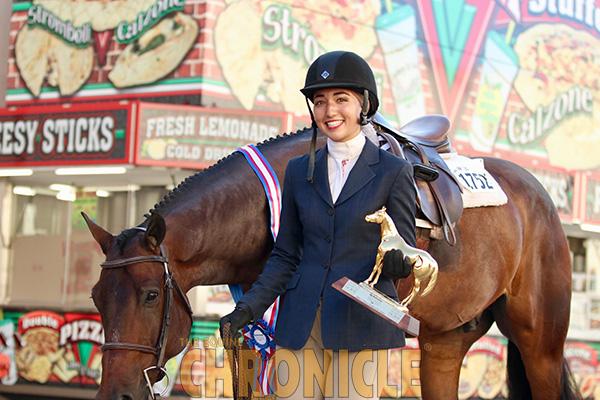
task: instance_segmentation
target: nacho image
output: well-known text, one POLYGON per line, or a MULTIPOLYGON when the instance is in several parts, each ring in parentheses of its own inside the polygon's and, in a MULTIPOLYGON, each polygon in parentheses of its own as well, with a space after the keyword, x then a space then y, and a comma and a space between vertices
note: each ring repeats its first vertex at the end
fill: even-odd
POLYGON ((166 17, 127 46, 119 55, 112 70, 108 75, 108 79, 118 88, 140 85, 157 81, 173 71, 181 62, 195 42, 198 32, 197 22, 190 16, 183 13, 177 12, 166 17))

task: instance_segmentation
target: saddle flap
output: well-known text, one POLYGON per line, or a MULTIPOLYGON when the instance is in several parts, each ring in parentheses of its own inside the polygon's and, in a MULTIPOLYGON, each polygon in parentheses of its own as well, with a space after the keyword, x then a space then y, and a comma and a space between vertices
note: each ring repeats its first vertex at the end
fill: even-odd
POLYGON ((439 226, 443 226, 443 218, 440 212, 440 207, 439 201, 443 202, 448 214, 449 222, 456 223, 462 214, 463 208, 463 202, 460 190, 446 172, 441 170, 440 176, 435 182, 429 183, 419 179, 415 179, 417 190, 419 205, 422 213, 434 224, 439 226), (441 199, 438 199, 432 188, 432 184, 436 185, 441 199))
POLYGON ((436 177, 432 174, 420 178, 419 174, 415 174, 415 182, 417 190, 419 207, 421 211, 433 224, 444 227, 447 240, 453 245, 455 239, 452 226, 462 215, 463 207, 462 190, 459 183, 454 176, 439 153, 443 149, 451 152, 450 142, 447 135, 450 124, 446 117, 439 115, 429 115, 413 120, 398 131, 392 127, 377 113, 373 121, 378 126, 380 135, 388 142, 392 153, 404 158, 416 166, 423 166, 428 169, 435 170, 440 175, 436 177), (429 140, 430 144, 424 145, 420 143, 429 140), (412 140, 417 136, 419 140, 412 140))

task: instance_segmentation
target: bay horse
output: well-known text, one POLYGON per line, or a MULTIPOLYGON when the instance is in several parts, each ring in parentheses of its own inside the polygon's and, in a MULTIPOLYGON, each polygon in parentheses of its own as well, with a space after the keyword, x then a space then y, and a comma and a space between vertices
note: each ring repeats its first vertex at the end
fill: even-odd
MULTIPOLYGON (((500 206, 466 209, 455 227, 457 242, 453 247, 443 240, 432 240, 428 252, 440 263, 436 288, 427 297, 417 297, 411 307, 411 314, 420 320, 421 391, 423 400, 457 399, 461 363, 470 346, 487 332, 494 321, 508 340, 508 371, 510 399, 563 400, 577 398, 563 354, 570 314, 572 268, 568 244, 554 205, 542 185, 524 169, 503 159, 485 158, 485 165, 508 196, 508 203, 500 206), (477 317, 479 322, 473 330, 463 329, 463 325, 477 317)), ((196 285, 241 284, 245 290, 257 279, 273 247, 268 203, 261 183, 241 153, 234 152, 214 165, 187 178, 165 197, 138 226, 114 236, 84 216, 92 234, 106 256, 100 277, 91 293, 102 319, 106 341, 102 363, 102 379, 96 399, 140 399, 148 397, 146 377, 151 385, 161 374, 159 358, 168 359, 185 349, 181 338, 189 338, 191 323, 184 294, 196 285), (176 278, 176 284, 165 285, 168 277, 176 278)), ((311 131, 307 129, 266 141, 257 146, 282 182, 288 159, 309 151, 311 131)), ((325 143, 321 136, 319 146, 325 143)))

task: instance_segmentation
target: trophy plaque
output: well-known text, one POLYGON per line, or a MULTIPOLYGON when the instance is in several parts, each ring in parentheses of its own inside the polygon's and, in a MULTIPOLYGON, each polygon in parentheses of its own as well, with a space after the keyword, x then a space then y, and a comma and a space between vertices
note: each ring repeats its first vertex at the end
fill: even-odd
POLYGON ((378 248, 375 265, 371 274, 365 281, 357 283, 346 277, 342 278, 332 284, 334 288, 388 321, 412 336, 417 337, 419 333, 420 322, 409 314, 409 306, 417 294, 425 297, 434 287, 437 279, 438 269, 437 263, 429 253, 409 245, 404 240, 399 234, 392 219, 386 212, 386 208, 384 207, 376 212, 365 217, 366 221, 380 224, 382 241, 378 248), (382 270, 383 257, 386 252, 393 249, 400 249, 404 255, 410 259, 413 265, 414 284, 410 294, 399 303, 375 288, 382 270), (420 294, 421 282, 428 280, 427 285, 420 294))

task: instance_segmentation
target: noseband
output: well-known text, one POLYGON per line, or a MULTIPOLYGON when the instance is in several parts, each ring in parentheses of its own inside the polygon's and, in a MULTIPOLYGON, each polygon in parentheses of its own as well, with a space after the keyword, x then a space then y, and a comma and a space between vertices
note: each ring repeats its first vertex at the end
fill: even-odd
MULTIPOLYGON (((100 348, 103 352, 109 350, 124 350, 135 351, 152 354, 157 357, 157 361, 156 365, 144 369, 143 374, 152 399, 156 399, 157 395, 154 393, 152 385, 147 372, 156 369, 159 373, 159 378, 161 373, 167 376, 167 384, 164 392, 158 395, 159 397, 164 395, 168 389, 169 385, 169 378, 165 368, 165 357, 166 345, 171 317, 171 311, 173 296, 173 288, 182 301, 191 319, 193 312, 189 301, 174 277, 168 266, 168 259, 162 245, 160 245, 161 256, 153 255, 132 257, 124 259, 114 260, 102 262, 100 265, 102 269, 109 269, 125 267, 132 264, 144 262, 159 262, 163 264, 164 268, 164 293, 165 299, 164 303, 162 324, 159 336, 155 347, 140 344, 121 342, 112 342, 106 343, 100 348)), ((135 227, 134 229, 146 231, 144 227, 135 227)))

